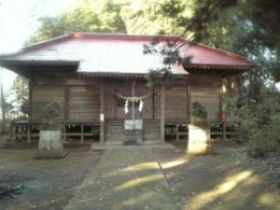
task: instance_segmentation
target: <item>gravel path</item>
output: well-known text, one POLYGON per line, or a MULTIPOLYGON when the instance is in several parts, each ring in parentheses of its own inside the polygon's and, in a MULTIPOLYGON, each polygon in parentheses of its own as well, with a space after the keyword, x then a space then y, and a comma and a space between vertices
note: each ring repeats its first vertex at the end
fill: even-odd
POLYGON ((178 209, 173 198, 172 193, 166 181, 159 164, 156 160, 151 149, 123 148, 118 149, 106 150, 96 168, 90 170, 83 182, 76 190, 74 197, 70 201, 68 205, 63 209, 68 210, 122 210, 142 210, 146 209, 159 210, 174 210, 178 209))

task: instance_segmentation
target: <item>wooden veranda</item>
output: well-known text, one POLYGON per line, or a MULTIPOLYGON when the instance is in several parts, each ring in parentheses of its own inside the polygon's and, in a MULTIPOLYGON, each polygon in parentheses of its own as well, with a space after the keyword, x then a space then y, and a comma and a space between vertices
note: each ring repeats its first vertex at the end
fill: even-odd
MULTIPOLYGON (((85 143, 86 141, 92 143, 100 143, 100 126, 99 122, 66 122, 61 125, 63 127, 62 138, 65 143, 68 142, 73 141, 81 143, 85 143)), ((40 123, 20 122, 14 122, 10 124, 9 138, 8 140, 12 142, 23 141, 29 143, 38 141, 39 137, 39 131, 40 123)), ((211 135, 212 139, 227 140, 240 140, 240 122, 227 122, 223 123, 219 122, 213 122, 208 124, 211 128, 211 135)), ((167 142, 175 142, 186 141, 188 138, 188 124, 178 123, 166 123, 165 126, 165 138, 167 142)))

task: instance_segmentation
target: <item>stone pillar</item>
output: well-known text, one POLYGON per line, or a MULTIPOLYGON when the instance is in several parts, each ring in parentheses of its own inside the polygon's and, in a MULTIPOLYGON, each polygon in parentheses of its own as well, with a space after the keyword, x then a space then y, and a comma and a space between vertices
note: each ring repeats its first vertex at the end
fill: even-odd
POLYGON ((198 155, 209 154, 213 153, 213 150, 210 139, 210 127, 207 125, 194 125, 190 124, 188 127, 188 136, 189 134, 188 142, 187 153, 193 155, 198 155))
POLYGON ((59 158, 64 157, 67 153, 64 148, 62 142, 61 136, 62 132, 61 129, 55 130, 54 128, 53 130, 41 129, 39 135, 39 144, 38 149, 39 147, 39 152, 38 157, 41 158, 59 158))

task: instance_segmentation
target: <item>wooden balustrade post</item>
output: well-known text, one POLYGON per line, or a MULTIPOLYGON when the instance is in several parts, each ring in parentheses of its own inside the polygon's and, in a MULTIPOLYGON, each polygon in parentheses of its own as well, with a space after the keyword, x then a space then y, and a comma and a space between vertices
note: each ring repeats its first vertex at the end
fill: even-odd
POLYGON ((223 122, 223 140, 227 140, 226 129, 226 124, 227 123, 223 122))
POLYGON ((80 143, 84 143, 84 124, 83 123, 80 125, 81 129, 81 134, 80 143))
POLYGON ((161 101, 160 99, 161 104, 160 109, 161 109, 160 114, 160 133, 161 143, 165 143, 165 89, 164 85, 161 85, 161 101))
POLYGON ((27 123, 27 143, 31 143, 31 127, 30 123, 27 123))

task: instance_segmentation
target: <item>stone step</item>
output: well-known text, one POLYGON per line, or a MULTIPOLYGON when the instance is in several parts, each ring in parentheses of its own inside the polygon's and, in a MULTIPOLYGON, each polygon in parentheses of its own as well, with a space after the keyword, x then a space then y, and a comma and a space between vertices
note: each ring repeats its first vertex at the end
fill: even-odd
MULTIPOLYGON (((142 142, 144 143, 142 144, 147 145, 158 145, 162 144, 161 141, 162 140, 147 140, 142 142)), ((104 143, 107 145, 122 145, 123 143, 123 141, 119 140, 108 140, 104 143)))
POLYGON ((108 140, 109 139, 117 139, 124 140, 122 139, 126 137, 126 136, 122 134, 117 134, 119 135, 113 134, 115 135, 106 135, 106 139, 108 140))
MULTIPOLYGON (((108 130, 124 130, 124 128, 123 127, 111 126, 109 127, 104 127, 108 130)), ((144 127, 144 131, 147 130, 147 131, 154 130, 160 130, 160 128, 159 127, 155 127, 152 126, 148 127, 144 127)))
POLYGON ((123 141, 117 140, 113 141, 115 140, 108 140, 104 143, 107 145, 122 145, 123 143, 123 141))
MULTIPOLYGON (((123 121, 110 121, 106 123, 105 124, 106 135, 105 137, 108 144, 117 144, 121 142, 121 145, 125 140, 136 138, 134 135, 129 133, 124 130, 124 126, 123 121)), ((143 130, 143 141, 144 141, 148 144, 157 144, 161 142, 158 139, 160 138, 160 127, 159 122, 155 121, 145 121, 144 119, 143 130)))
POLYGON ((107 126, 104 128, 111 129, 123 129, 123 127, 121 126, 107 126))
POLYGON ((161 144, 161 140, 147 140, 145 141, 144 139, 143 144, 152 144, 150 145, 157 144, 161 144))
POLYGON ((160 131, 160 128, 147 128, 145 129, 144 127, 144 132, 145 132, 149 131, 147 132, 154 131, 160 131))

